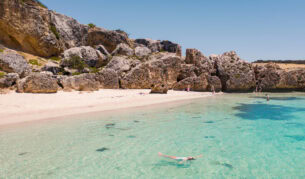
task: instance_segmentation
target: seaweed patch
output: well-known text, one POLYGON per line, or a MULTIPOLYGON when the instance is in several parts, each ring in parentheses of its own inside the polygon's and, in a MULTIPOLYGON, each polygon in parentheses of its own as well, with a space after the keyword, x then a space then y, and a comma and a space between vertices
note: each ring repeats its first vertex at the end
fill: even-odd
POLYGON ((111 149, 104 147, 99 149, 95 150, 98 152, 103 152, 111 149))

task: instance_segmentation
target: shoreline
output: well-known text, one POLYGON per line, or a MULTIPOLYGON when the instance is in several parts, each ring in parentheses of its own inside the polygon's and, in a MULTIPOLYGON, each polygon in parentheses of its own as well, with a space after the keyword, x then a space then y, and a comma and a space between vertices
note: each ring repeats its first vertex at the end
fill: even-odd
POLYGON ((210 92, 197 92, 175 91, 171 90, 166 94, 149 94, 150 90, 146 89, 134 90, 123 90, 104 89, 94 92, 79 92, 75 91, 71 92, 60 92, 53 94, 37 94, 17 93, 13 92, 5 95, 0 95, 0 126, 28 122, 60 118, 60 117, 80 115, 90 113, 109 111, 129 108, 133 108, 180 101, 207 97, 221 94, 223 93, 218 93, 214 94, 210 92))

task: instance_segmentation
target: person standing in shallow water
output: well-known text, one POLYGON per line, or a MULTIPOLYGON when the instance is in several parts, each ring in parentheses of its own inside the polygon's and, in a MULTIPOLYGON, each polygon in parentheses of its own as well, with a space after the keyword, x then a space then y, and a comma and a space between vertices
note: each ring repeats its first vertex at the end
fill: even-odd
POLYGON ((267 101, 271 101, 270 100, 269 94, 266 94, 266 97, 267 101))

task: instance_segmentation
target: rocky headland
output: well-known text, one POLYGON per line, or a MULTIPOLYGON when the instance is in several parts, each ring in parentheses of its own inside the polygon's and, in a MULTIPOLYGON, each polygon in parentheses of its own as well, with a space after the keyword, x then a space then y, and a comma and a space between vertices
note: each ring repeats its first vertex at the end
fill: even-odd
POLYGON ((48 9, 37 0, 1 0, 0 6, 0 88, 14 90, 21 93, 55 93, 60 90, 69 91, 93 91, 101 89, 151 89, 151 93, 166 93, 168 89, 183 90, 189 87, 193 91, 210 91, 239 92, 266 91, 305 91, 305 69, 283 69, 272 63, 261 66, 244 61, 233 51, 217 55, 206 56, 197 49, 187 49, 184 58, 180 45, 166 40, 138 39, 131 39, 123 30, 108 30, 97 27, 93 24, 85 25, 79 23, 74 19, 48 9))

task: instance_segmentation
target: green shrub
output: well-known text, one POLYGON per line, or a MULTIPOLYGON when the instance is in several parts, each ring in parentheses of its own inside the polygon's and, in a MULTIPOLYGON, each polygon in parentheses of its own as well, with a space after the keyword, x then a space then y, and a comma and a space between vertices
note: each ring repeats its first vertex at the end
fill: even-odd
POLYGON ((0 49, 0 53, 3 53, 4 51, 4 49, 0 49))
POLYGON ((89 67, 90 71, 90 73, 97 73, 101 70, 95 67, 89 67))
POLYGON ((60 60, 61 62, 61 58, 59 57, 53 56, 55 57, 51 57, 50 60, 59 62, 60 60))
POLYGON ((59 41, 60 37, 60 36, 55 26, 56 25, 50 25, 50 30, 55 36, 59 41))
POLYGON ((29 62, 29 64, 37 66, 41 66, 41 65, 38 61, 37 59, 30 59, 29 62))
POLYGON ((88 28, 95 28, 97 26, 95 24, 91 23, 87 25, 90 27, 88 28))
POLYGON ((0 78, 2 78, 7 74, 5 72, 1 72, 0 70, 0 78))
POLYGON ((87 68, 87 66, 83 60, 78 56, 72 56, 71 58, 67 59, 64 60, 64 64, 69 67, 73 69, 78 69, 76 70, 82 71, 86 66, 87 68))
POLYGON ((72 76, 76 76, 82 74, 79 72, 74 72, 73 71, 72 76))

